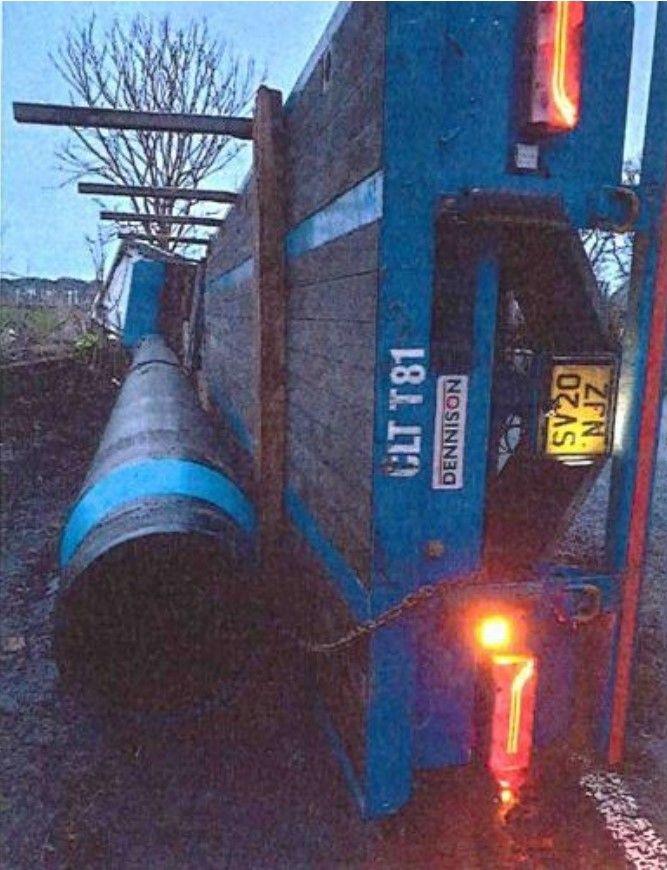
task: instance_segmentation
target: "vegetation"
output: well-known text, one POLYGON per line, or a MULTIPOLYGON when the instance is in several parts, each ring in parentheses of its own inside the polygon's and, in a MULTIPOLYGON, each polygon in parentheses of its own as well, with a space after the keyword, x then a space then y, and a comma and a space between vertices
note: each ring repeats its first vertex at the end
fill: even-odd
POLYGON ((85 334, 87 329, 87 315, 77 308, 60 308, 40 306, 2 305, 0 309, 0 355, 3 361, 8 361, 68 352, 72 350, 85 334))

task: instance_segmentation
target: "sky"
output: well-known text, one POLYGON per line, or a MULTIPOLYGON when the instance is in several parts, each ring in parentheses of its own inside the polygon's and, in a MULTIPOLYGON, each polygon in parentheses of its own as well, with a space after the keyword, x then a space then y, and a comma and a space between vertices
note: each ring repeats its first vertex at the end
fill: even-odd
MULTIPOLYGON (((63 128, 19 125, 12 119, 12 101, 69 103, 67 89, 50 63, 49 53, 55 51, 70 27, 87 19, 93 9, 101 25, 131 19, 137 12, 159 18, 168 13, 175 24, 184 24, 194 18, 206 17, 210 31, 231 41, 240 55, 253 55, 260 70, 267 69, 266 83, 288 95, 337 4, 333 2, 252 2, 3 2, 2 7, 3 28, 2 65, 2 275, 11 276, 33 275, 53 279, 64 275, 86 279, 93 278, 93 266, 83 238, 95 231, 100 209, 94 198, 77 194, 74 181, 61 188, 63 177, 57 167, 54 152, 59 143, 66 141, 69 132, 63 128)), ((212 185, 238 190, 247 169, 247 159, 212 185)), ((106 200, 109 207, 122 211, 124 199, 106 200)))
MULTIPOLYGON (((54 157, 55 148, 66 140, 68 133, 64 128, 17 125, 12 119, 11 101, 69 103, 66 87, 50 64, 49 53, 55 51, 70 27, 87 19, 93 9, 101 25, 108 25, 116 17, 124 22, 139 12, 158 18, 168 13, 176 25, 205 15, 211 31, 230 40, 241 55, 252 54, 260 68, 267 68, 267 84, 288 94, 337 5, 333 2, 32 2, 6 2, 2 3, 2 136, 1 191, 2 274, 8 276, 33 275, 48 278, 64 276, 92 279, 93 265, 84 243, 85 235, 95 233, 100 206, 92 198, 79 195, 73 182, 64 185, 54 157)), ((641 152, 645 106, 647 99, 656 2, 635 2, 635 40, 626 154, 633 157, 641 152)), ((224 178, 215 180, 218 186, 237 190, 248 166, 248 159, 240 161, 224 178)), ((108 203, 119 210, 125 200, 117 199, 108 203)))

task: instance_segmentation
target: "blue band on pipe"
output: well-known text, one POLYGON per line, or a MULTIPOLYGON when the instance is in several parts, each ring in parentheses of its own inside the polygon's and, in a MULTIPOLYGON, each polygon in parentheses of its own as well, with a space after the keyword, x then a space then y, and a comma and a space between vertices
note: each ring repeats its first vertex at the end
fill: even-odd
POLYGON ((182 459, 149 459, 133 465, 122 466, 112 471, 84 493, 71 512, 61 537, 60 556, 61 567, 66 566, 88 533, 107 515, 127 503, 144 497, 163 496, 184 496, 206 501, 216 506, 233 519, 249 536, 255 531, 255 514, 252 505, 238 487, 220 472, 208 466, 182 459))

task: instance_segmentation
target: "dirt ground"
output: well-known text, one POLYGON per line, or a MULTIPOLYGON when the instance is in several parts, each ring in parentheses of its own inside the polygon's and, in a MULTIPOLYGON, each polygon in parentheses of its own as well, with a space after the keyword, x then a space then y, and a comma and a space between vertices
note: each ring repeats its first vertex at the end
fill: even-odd
MULTIPOLYGON (((64 511, 78 490, 113 402, 118 372, 78 367, 76 373, 53 373, 30 395, 15 394, 6 408, 2 442, 3 488, 3 548, 0 598, 0 865, 4 868, 269 868, 402 867, 427 868, 609 868, 625 866, 599 825, 594 808, 577 787, 577 771, 557 770, 558 788, 537 786, 521 808, 503 821, 484 775, 466 768, 422 778, 410 807, 394 818, 374 825, 360 821, 306 697, 303 662, 292 654, 260 646, 222 701, 193 720, 163 720, 159 724, 106 714, 62 689, 53 657, 53 612, 58 590, 56 546, 64 511)), ((646 593, 642 616, 639 677, 632 723, 630 771, 651 820, 664 825, 665 723, 667 610, 660 586, 667 548, 667 451, 663 442, 646 593)), ((543 783, 553 781, 553 771, 544 770, 543 783)))

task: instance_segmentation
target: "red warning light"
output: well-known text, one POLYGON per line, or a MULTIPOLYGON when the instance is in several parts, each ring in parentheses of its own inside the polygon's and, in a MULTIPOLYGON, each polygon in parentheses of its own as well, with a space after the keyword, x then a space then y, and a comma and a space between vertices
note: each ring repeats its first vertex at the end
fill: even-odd
POLYGON ((537 674, 535 657, 530 655, 514 655, 494 654, 491 659, 492 677, 494 689, 494 702, 491 727, 491 738, 488 765, 501 789, 501 795, 512 795, 522 786, 529 766, 531 757, 537 674))
POLYGON ((559 2, 537 2, 535 11, 536 19, 532 85, 529 120, 530 124, 547 132, 566 132, 575 128, 579 120, 580 104, 582 56, 582 41, 584 18, 584 3, 571 0, 559 0, 559 2))

